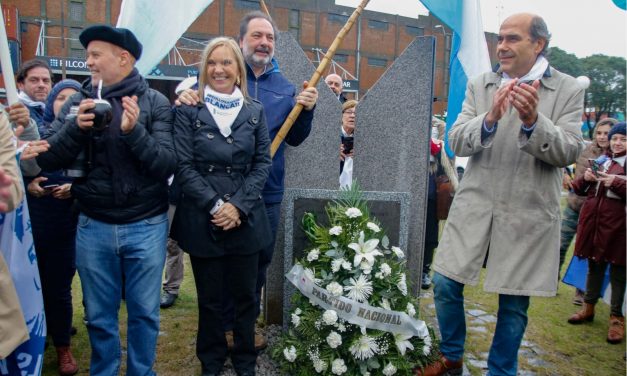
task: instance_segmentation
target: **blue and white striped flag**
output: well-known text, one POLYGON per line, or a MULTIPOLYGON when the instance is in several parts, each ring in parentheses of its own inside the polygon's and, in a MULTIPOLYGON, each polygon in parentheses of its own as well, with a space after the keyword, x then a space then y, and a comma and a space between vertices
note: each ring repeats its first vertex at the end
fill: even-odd
POLYGON ((468 80, 491 69, 490 61, 482 23, 480 4, 479 0, 421 0, 424 6, 436 17, 453 30, 453 37, 449 68, 450 73, 445 141, 447 154, 452 158, 454 154, 448 145, 448 133, 461 111, 468 80))
POLYGON ((143 45, 142 55, 136 65, 141 75, 147 75, 175 45, 177 41, 202 12, 211 4, 214 0, 190 0, 168 1, 140 0, 123 0, 117 26, 131 30, 143 45))
POLYGON ((0 360, 0 375, 29 375, 38 376, 42 373, 44 345, 46 336, 46 326, 41 286, 33 240, 31 225, 26 198, 20 204, 14 211, 7 213, 0 213, 0 249, 10 272, 29 333, 30 338, 15 349, 7 358, 0 360))

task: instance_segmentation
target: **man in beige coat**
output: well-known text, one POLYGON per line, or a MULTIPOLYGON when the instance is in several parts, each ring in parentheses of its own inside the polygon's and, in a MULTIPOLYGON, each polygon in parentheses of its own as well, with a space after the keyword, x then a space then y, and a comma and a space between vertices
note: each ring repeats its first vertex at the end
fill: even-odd
MULTIPOLYGON (((25 322, 12 280, 12 277, 0 251, 0 359, 5 359, 15 348, 28 339, 28 334, 25 322)), ((15 147, 12 140, 13 135, 7 118, 4 113, 0 113, 0 212, 4 213, 14 210, 23 198, 23 191, 22 180, 19 174, 15 154, 15 147)))
POLYGON ((583 108, 583 91, 574 79, 550 67, 544 56, 550 37, 546 24, 538 15, 518 14, 506 19, 501 26, 496 51, 500 64, 494 72, 487 72, 469 82, 462 110, 453 127, 448 139, 456 155, 469 157, 467 168, 452 206, 434 262, 434 294, 441 335, 441 361, 423 370, 422 375, 461 374, 466 329, 465 324, 463 289, 465 284, 477 285, 482 264, 486 266, 484 290, 499 293, 498 319, 488 361, 489 375, 517 375, 517 353, 526 328, 529 296, 554 296, 556 292, 559 257, 560 221, 560 200, 562 168, 574 162, 584 147, 580 127, 583 108))

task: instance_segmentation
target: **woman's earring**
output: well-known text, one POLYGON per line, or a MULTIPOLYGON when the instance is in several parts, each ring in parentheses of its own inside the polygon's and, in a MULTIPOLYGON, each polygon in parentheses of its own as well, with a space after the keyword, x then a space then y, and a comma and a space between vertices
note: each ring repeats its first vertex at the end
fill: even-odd
POLYGON ((238 85, 239 86, 241 82, 240 79, 239 75, 236 79, 236 85, 238 85))

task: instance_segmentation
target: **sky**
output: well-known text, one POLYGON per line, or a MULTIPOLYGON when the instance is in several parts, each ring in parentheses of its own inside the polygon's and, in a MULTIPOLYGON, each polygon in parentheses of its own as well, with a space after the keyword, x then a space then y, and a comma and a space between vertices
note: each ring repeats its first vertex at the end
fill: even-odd
MULTIPOLYGON (((610 0, 480 0, 481 4, 483 25, 485 31, 497 33, 500 23, 509 15, 522 12, 528 12, 537 14, 543 17, 552 35, 550 46, 558 47, 581 58, 595 54, 603 54, 611 56, 627 56, 627 12, 619 8, 610 0)), ((429 11, 417 0, 371 0, 365 9, 416 18, 418 14, 427 15, 429 11)), ((337 5, 356 7, 362 1, 358 0, 334 0, 337 5)))

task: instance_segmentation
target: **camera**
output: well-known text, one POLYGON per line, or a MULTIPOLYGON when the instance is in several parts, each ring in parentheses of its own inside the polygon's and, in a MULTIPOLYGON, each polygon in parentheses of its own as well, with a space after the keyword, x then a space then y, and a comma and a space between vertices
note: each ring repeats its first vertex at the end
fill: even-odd
POLYGON ((354 137, 352 136, 342 136, 341 142, 343 146, 343 152, 344 154, 348 154, 353 150, 354 142, 354 137))

